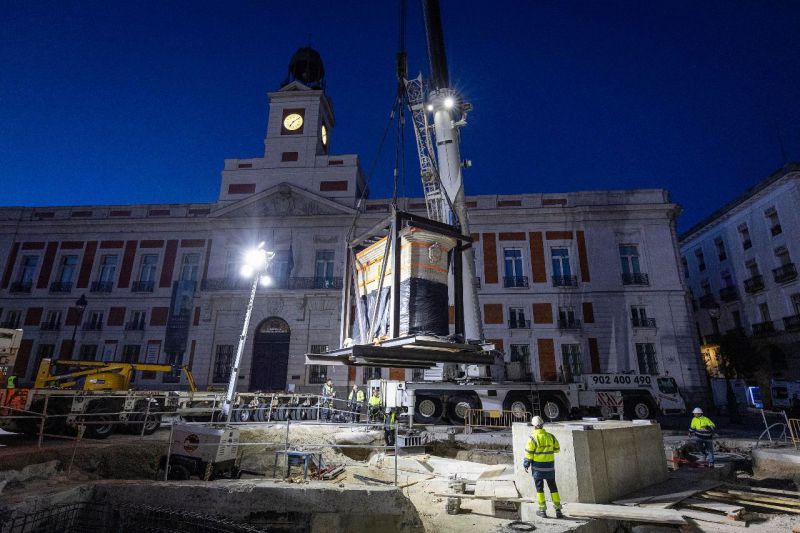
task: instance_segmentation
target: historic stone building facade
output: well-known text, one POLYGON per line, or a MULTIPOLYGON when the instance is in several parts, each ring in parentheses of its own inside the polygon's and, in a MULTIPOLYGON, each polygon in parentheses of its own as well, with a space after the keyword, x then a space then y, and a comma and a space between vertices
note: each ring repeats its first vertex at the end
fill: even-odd
MULTIPOLYGON (((358 227, 367 229, 388 212, 388 200, 374 199, 358 204, 366 186, 357 155, 330 155, 329 147, 335 126, 333 110, 323 85, 293 79, 271 94, 264 157, 225 160, 218 202, 205 204, 0 208, 0 322, 5 327, 19 327, 26 331, 16 370, 22 384, 30 380, 42 356, 189 364, 200 387, 225 385, 241 327, 250 284, 238 276, 242 251, 262 241, 276 254, 272 266, 273 287, 259 288, 240 375, 240 390, 317 390, 327 376, 339 386, 377 376, 412 379, 412 370, 306 367, 303 354, 338 346, 345 238, 359 209, 358 227), (86 300, 85 308, 75 306, 82 294, 86 300)), ((705 380, 685 289, 678 262, 675 223, 679 210, 663 190, 635 190, 468 197, 477 254, 481 309, 486 333, 516 366, 518 379, 575 379, 579 373, 627 371, 671 374, 690 398, 702 394, 705 380)), ((136 377, 138 387, 175 388, 182 378, 178 375, 143 375, 136 377)), ((401 199, 400 208, 424 214, 422 199, 401 199)))
POLYGON ((800 283, 795 262, 800 254, 800 164, 790 164, 778 170, 683 234, 680 239, 682 271, 691 291, 697 333, 705 345, 714 347, 724 333, 738 331, 750 337, 768 354, 770 346, 777 346, 785 358, 773 370, 787 378, 800 379, 800 283))

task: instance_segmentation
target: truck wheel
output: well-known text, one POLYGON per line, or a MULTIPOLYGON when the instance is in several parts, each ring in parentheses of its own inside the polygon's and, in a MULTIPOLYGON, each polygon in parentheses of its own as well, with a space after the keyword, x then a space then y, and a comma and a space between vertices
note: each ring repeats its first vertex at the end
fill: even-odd
POLYGON ((460 395, 450 398, 448 405, 448 409, 447 416, 451 423, 457 425, 464 425, 467 415, 467 411, 470 409, 479 409, 480 407, 475 399, 468 397, 470 396, 460 395))
POLYGON ((527 397, 520 395, 515 395, 508 397, 504 403, 504 410, 508 411, 512 411, 513 415, 515 421, 528 421, 525 417, 525 413, 532 417, 532 406, 531 402, 527 397))
POLYGON ((421 424, 435 424, 439 422, 443 413, 443 405, 440 398, 431 396, 420 396, 416 398, 415 406, 414 421, 421 424))
POLYGON ((556 397, 552 396, 548 396, 543 398, 541 405, 542 416, 545 420, 554 421, 563 420, 566 416, 566 410, 561 401, 556 397))
POLYGON ((632 419, 648 420, 654 417, 655 413, 655 409, 652 403, 649 399, 642 397, 632 397, 634 398, 625 399, 624 406, 626 417, 632 419))
POLYGON ((105 407, 97 407, 89 410, 84 419, 86 423, 85 436, 92 439, 104 439, 109 437, 114 431, 114 423, 118 420, 117 415, 112 414, 112 409, 105 407))

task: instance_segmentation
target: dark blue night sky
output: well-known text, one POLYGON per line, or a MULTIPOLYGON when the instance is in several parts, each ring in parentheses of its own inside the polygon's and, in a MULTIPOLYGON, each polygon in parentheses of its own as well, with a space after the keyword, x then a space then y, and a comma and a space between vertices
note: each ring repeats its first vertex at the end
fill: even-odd
MULTIPOLYGON (((566 191, 615 188, 664 187, 685 208, 679 226, 684 229, 788 161, 800 159, 800 1, 667 2, 465 1, 443 0, 442 7, 452 82, 475 107, 463 136, 462 155, 475 163, 466 175, 468 194, 566 191)), ((395 95, 394 56, 397 49, 398 17, 395 2, 316 1, 142 2, 5 0, 0 5, 0 173, 4 205, 47 205, 208 202, 216 199, 223 158, 261 156, 267 115, 267 92, 278 88, 294 50, 310 42, 323 56, 338 123, 332 134, 332 153, 358 153, 366 170, 370 168, 395 95)), ((408 43, 411 72, 427 68, 418 2, 409 0, 408 43)), ((374 197, 390 195, 394 138, 384 147, 371 186, 374 197)), ((416 160, 409 130, 406 193, 419 194, 416 160)))

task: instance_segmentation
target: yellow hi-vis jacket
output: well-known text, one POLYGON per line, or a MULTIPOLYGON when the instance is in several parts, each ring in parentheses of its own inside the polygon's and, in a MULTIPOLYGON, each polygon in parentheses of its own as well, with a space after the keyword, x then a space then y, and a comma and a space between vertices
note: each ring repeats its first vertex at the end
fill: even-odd
POLYGON ((531 435, 526 444, 525 459, 524 464, 532 466, 535 473, 537 472, 544 473, 555 473, 554 462, 554 454, 560 452, 560 446, 557 438, 542 428, 538 428, 533 430, 531 435))
POLYGON ((374 407, 380 407, 381 403, 381 399, 380 396, 374 396, 374 395, 369 398, 369 403, 368 401, 369 406, 374 407))
POLYGON ((690 433, 696 438, 700 440, 712 440, 714 431, 716 429, 715 425, 707 416, 701 416, 699 417, 693 417, 690 426, 690 433))
POLYGON ((365 399, 365 395, 363 391, 359 389, 356 393, 354 399, 354 393, 351 389, 351 391, 348 397, 348 400, 352 402, 355 398, 355 401, 359 402, 359 403, 364 401, 365 399))

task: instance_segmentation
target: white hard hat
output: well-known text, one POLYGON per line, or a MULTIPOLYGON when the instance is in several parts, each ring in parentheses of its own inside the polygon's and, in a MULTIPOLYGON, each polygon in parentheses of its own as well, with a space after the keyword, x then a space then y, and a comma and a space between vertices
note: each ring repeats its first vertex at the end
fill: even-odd
POLYGON ((697 407, 691 412, 694 414, 703 414, 703 410, 701 408, 697 407))
POLYGON ((539 415, 533 417, 531 422, 533 426, 537 427, 545 425, 544 424, 544 420, 539 415))
POLYGON ((390 407, 386 407, 385 411, 386 413, 390 413, 391 412, 391 408, 390 407))

